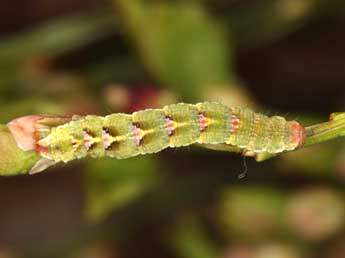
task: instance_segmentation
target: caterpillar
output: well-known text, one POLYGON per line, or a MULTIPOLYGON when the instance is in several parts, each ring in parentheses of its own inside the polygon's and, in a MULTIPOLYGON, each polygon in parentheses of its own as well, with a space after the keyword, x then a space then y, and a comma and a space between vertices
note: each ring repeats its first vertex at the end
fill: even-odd
MULTIPOLYGON (((43 157, 44 167, 41 162, 32 172, 37 172, 49 165, 59 162, 67 162, 88 156, 95 158, 106 156, 122 159, 129 158, 141 154, 156 153, 168 147, 174 148, 194 144, 211 145, 216 146, 221 145, 232 146, 240 149, 244 154, 249 156, 261 153, 267 153, 274 154, 286 151, 290 151, 302 146, 305 137, 304 128, 297 121, 286 121, 283 117, 277 116, 269 117, 259 113, 255 113, 248 108, 234 107, 229 107, 217 102, 205 102, 194 104, 179 103, 165 106, 160 109, 148 109, 135 112, 131 114, 115 113, 103 117, 94 115, 81 116, 75 116, 67 120, 63 118, 61 124, 55 124, 50 122, 49 126, 38 119, 37 123, 41 124, 35 132, 35 143, 33 148, 43 157)), ((15 120, 8 124, 9 129, 14 131, 19 121, 15 120)))

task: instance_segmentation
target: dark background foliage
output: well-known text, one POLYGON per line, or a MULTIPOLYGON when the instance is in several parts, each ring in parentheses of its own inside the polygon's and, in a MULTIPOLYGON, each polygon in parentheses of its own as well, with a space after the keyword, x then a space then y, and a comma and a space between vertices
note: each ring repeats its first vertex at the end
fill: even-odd
MULTIPOLYGON (((14 0, 1 2, 0 12, 0 121, 5 123, 18 116, 37 113, 64 114, 107 114, 111 112, 127 112, 181 101, 196 102, 206 100, 217 100, 229 105, 249 106, 267 114, 281 114, 306 124, 326 120, 329 112, 344 111, 345 83, 345 4, 340 0, 246 0, 170 1, 116 0, 112 1, 81 0, 14 0)), ((345 227, 344 182, 345 178, 344 143, 340 140, 285 155, 260 164, 231 153, 214 152, 191 147, 120 161, 107 159, 79 161, 56 167, 37 175, 0 178, 0 257, 123 257, 248 258, 319 257, 344 258, 345 227), (246 165, 249 169, 243 179, 238 178, 246 165)))

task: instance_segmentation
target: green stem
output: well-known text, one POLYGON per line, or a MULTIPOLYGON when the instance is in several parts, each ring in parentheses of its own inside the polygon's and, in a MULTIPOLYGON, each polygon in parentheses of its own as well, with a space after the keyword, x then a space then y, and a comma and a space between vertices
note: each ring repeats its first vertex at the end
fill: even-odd
POLYGON ((306 147, 327 141, 340 137, 345 136, 345 113, 333 113, 332 115, 331 113, 330 121, 310 126, 305 128, 306 130, 306 138, 305 142, 304 147, 306 147))

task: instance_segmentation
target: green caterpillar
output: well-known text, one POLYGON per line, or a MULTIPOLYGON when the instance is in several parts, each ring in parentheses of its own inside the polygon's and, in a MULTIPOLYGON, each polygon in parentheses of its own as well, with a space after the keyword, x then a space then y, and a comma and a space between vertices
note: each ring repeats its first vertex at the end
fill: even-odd
MULTIPOLYGON (((84 117, 74 117, 67 122, 38 130, 38 134, 35 145, 35 150, 44 158, 52 163, 61 162, 67 162, 89 156, 96 158, 107 156, 122 159, 131 157, 141 154, 156 153, 168 147, 177 147, 198 144, 217 146, 231 146, 241 149, 245 155, 253 155, 261 153, 267 153, 274 154, 295 149, 303 144, 304 137, 304 129, 297 121, 287 121, 282 117, 277 116, 269 117, 254 112, 246 108, 234 107, 228 107, 222 104, 213 102, 204 102, 193 105, 182 103, 169 105, 159 109, 149 109, 136 112, 130 115, 119 113, 108 115, 104 117, 92 115, 88 115, 84 117)), ((39 166, 38 170, 43 169, 39 166)))

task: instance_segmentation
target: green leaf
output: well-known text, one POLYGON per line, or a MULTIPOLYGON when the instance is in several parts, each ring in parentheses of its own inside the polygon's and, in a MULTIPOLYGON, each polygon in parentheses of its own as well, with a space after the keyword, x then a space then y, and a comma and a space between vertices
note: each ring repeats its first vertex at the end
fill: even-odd
POLYGON ((104 218, 113 210, 124 206, 148 190, 160 180, 161 174, 158 170, 156 160, 151 156, 140 156, 125 160, 119 160, 107 158, 96 160, 90 160, 87 164, 86 187, 87 192, 86 213, 86 217, 92 221, 98 221, 104 218))
POLYGON ((155 78, 163 85, 171 88, 187 100, 193 100, 197 99, 199 94, 205 87, 231 84, 233 80, 231 73, 232 67, 230 62, 232 55, 229 50, 229 42, 222 26, 209 16, 200 3, 194 1, 176 2, 156 2, 148 4, 137 0, 131 1, 121 0, 116 1, 122 12, 124 21, 129 34, 134 41, 141 55, 146 66, 155 78))

